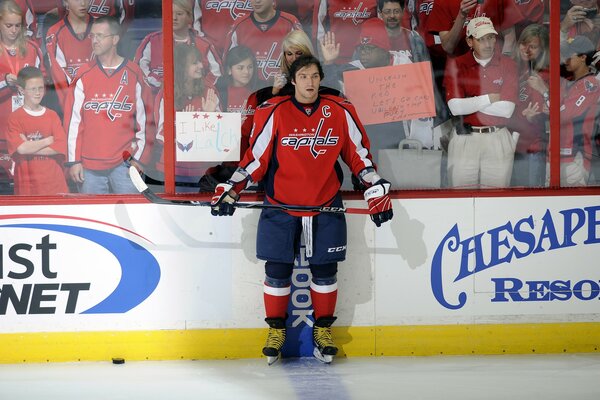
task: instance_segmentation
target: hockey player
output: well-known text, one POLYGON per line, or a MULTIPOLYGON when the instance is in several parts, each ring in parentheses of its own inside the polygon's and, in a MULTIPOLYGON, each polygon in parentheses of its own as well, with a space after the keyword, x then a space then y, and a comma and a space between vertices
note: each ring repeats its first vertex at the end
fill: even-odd
MULTIPOLYGON (((250 146, 232 177, 227 183, 217 185, 212 201, 212 215, 232 215, 240 192, 250 180, 255 181, 263 180, 265 188, 265 204, 342 207, 342 200, 339 192, 342 175, 337 161, 340 156, 353 172, 368 187, 363 196, 369 205, 372 220, 378 226, 392 218, 392 204, 388 193, 391 184, 378 175, 369 153, 369 140, 353 106, 338 96, 319 94, 318 88, 324 75, 319 61, 312 56, 302 56, 290 66, 290 74, 295 91, 293 96, 274 97, 256 110, 250 146)), ((334 314, 337 297, 337 264, 345 259, 346 239, 346 227, 344 214, 284 211, 275 209, 264 209, 259 220, 257 238, 257 257, 265 261, 264 301, 269 332, 263 351, 270 365, 278 359, 286 337, 285 318, 290 294, 293 263, 301 235, 303 235, 312 275, 310 290, 314 313, 313 337, 316 358, 329 364, 338 350, 332 339, 331 326, 336 318, 334 314)))

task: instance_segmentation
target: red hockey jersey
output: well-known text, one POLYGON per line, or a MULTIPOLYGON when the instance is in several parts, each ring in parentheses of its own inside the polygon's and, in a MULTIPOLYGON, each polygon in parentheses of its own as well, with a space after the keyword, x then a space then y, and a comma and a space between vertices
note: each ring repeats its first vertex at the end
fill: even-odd
POLYGON ((61 193, 68 193, 68 190, 62 165, 65 159, 66 151, 66 136, 58 116, 54 111, 46 108, 41 114, 29 112, 21 107, 8 117, 8 131, 7 136, 9 152, 15 162, 15 170, 14 187, 16 195, 53 195, 61 193), (24 141, 20 135, 24 135, 29 141, 40 140, 50 136, 54 136, 54 143, 49 147, 59 153, 53 156, 33 155, 21 155, 16 152, 18 148, 24 141))
POLYGON ((227 44, 227 35, 234 23, 243 16, 250 14, 253 10, 250 0, 195 0, 194 9, 194 29, 203 35, 214 44, 219 54, 223 54, 227 44))
POLYGON ((366 20, 372 18, 377 18, 377 0, 315 0, 315 10, 313 14, 313 37, 318 41, 322 39, 326 31, 331 31, 335 33, 336 39, 340 44, 340 54, 336 62, 342 64, 346 63, 351 61, 360 33, 360 25, 366 20))
POLYGON ((374 167, 369 150, 369 140, 353 106, 347 100, 331 95, 320 95, 313 105, 301 105, 292 97, 288 96, 272 98, 258 108, 254 116, 254 126, 250 140, 250 147, 246 152, 239 165, 247 171, 255 182, 263 180, 265 184, 265 191, 270 200, 282 204, 313 206, 328 205, 334 198, 341 187, 341 171, 337 161, 340 156, 356 176, 365 168, 374 167))
POLYGON ((0 52, 0 141, 5 139, 5 135, 7 127, 6 121, 11 113, 22 105, 22 98, 19 94, 15 86, 8 86, 7 82, 5 78, 7 74, 12 74, 16 76, 21 69, 26 66, 34 66, 43 69, 42 58, 42 54, 40 49, 34 41, 28 40, 26 44, 27 54, 23 57, 18 52, 12 55, 3 47, 0 52))
MULTIPOLYGON (((135 0, 90 0, 88 11, 90 15, 96 18, 103 16, 113 16, 117 18, 122 25, 130 22, 134 19, 135 4, 135 0)), ((66 15, 66 8, 65 8, 62 0, 57 0, 57 7, 61 18, 66 15)))
POLYGON ((227 48, 230 49, 236 46, 241 45, 247 46, 254 51, 256 56, 259 79, 266 80, 275 75, 281 73, 280 68, 279 58, 282 52, 281 42, 287 34, 293 30, 298 30, 302 29, 300 24, 295 16, 283 12, 277 11, 275 16, 269 21, 262 23, 257 21, 252 14, 247 15, 236 22, 229 34, 227 48))
POLYGON ((23 13, 26 30, 26 35, 33 39, 37 39, 37 19, 36 12, 34 8, 31 0, 15 0, 21 9, 23 13))
POLYGON ((85 32, 82 38, 78 37, 74 32, 72 27, 66 16, 54 25, 49 28, 46 38, 46 45, 51 75, 53 79, 60 105, 64 105, 68 92, 68 87, 75 77, 79 69, 93 59, 93 53, 91 41, 88 37, 94 20, 90 18, 85 32))
POLYGON ((152 143, 152 97, 150 88, 144 79, 143 73, 135 63, 125 59, 120 66, 113 70, 106 70, 96 61, 91 62, 82 68, 69 93, 65 109, 65 127, 68 137, 68 162, 81 161, 86 169, 101 170, 113 168, 123 161, 123 153, 128 152, 136 159, 145 162, 150 153, 149 147, 152 143))
MULTIPOLYGON (((163 76, 163 33, 161 31, 151 33, 145 37, 138 47, 134 60, 138 63, 149 83, 156 90, 162 86, 163 76)), ((202 55, 202 61, 204 68, 207 73, 206 78, 209 83, 214 84, 221 75, 221 60, 215 48, 210 42, 194 33, 194 31, 190 30, 190 41, 186 44, 194 44, 198 49, 202 55)))

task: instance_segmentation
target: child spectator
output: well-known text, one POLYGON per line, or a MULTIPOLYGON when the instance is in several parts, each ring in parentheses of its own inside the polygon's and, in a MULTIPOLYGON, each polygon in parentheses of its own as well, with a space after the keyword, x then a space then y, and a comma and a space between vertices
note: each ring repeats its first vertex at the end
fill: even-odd
POLYGON ((15 162, 14 189, 16 195, 54 195, 68 192, 63 167, 67 149, 66 136, 60 120, 56 112, 40 105, 45 93, 44 77, 41 70, 35 67, 27 66, 18 73, 17 82, 20 91, 23 95, 23 106, 14 111, 8 118, 8 149, 15 162))

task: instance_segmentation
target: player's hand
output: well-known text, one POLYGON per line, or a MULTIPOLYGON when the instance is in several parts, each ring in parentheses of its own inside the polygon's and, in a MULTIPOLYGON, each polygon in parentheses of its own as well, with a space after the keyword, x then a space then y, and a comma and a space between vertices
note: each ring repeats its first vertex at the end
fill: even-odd
POLYGON ((235 211, 235 203, 239 199, 239 195, 235 193, 232 189, 232 185, 228 183, 221 183, 216 186, 215 191, 211 200, 211 214, 214 216, 231 216, 235 211))
POLYGON ((389 196, 389 192, 391 185, 389 182, 384 179, 380 179, 364 192, 364 197, 368 204, 372 220, 378 228, 383 223, 392 219, 393 215, 392 204, 391 200, 389 196))
POLYGON ((83 167, 81 163, 76 163, 78 164, 75 164, 70 167, 68 172, 69 176, 74 182, 79 183, 83 183, 84 181, 84 174, 83 167))

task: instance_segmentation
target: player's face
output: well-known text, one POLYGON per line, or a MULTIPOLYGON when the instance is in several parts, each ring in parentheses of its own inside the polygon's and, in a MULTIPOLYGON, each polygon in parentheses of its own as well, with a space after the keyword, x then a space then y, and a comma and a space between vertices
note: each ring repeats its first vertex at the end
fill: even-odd
POLYGON ((255 13, 259 14, 259 15, 268 13, 274 6, 274 1, 272 0, 251 0, 251 5, 255 13))
POLYGON ((102 56, 109 53, 115 49, 118 42, 117 36, 111 33, 108 23, 94 23, 92 26, 89 37, 91 38, 93 53, 98 57, 102 56))
POLYGON ((317 99, 320 82, 321 80, 317 66, 313 64, 302 68, 297 71, 292 82, 295 87, 295 97, 298 102, 305 104, 313 103, 317 99))
POLYGON ((400 26, 400 21, 402 17, 402 10, 399 3, 393 2, 385 2, 383 7, 381 10, 381 16, 386 28, 391 29, 398 29, 400 26))
POLYGON ((287 65, 289 66, 298 58, 304 55, 303 51, 295 47, 290 47, 289 49, 285 50, 284 51, 284 55, 287 65))
POLYGON ((89 0, 66 0, 64 3, 69 13, 81 19, 84 19, 88 13, 89 5, 89 0))
POLYGON ((519 44, 519 53, 522 61, 531 61, 535 60, 540 56, 541 52, 541 48, 540 39, 537 37, 532 37, 531 39, 525 42, 519 44))
POLYGON ((25 83, 25 87, 23 88, 24 104, 29 107, 36 106, 40 104, 44 96, 45 92, 45 87, 43 78, 30 78, 25 83))
POLYGON ((18 37, 22 29, 22 23, 21 16, 13 13, 9 13, 0 20, 0 33, 2 41, 5 44, 10 45, 14 44, 18 37))
POLYGON ((467 38, 467 42, 472 49, 475 55, 479 59, 490 59, 493 55, 497 37, 494 33, 490 33, 485 35, 478 39, 471 37, 467 38))
POLYGON ((254 64, 252 60, 248 58, 234 65, 230 68, 229 72, 232 78, 232 82, 233 86, 238 87, 243 87, 249 84, 254 72, 254 64))
POLYGON ((204 75, 204 68, 202 63, 200 59, 193 54, 191 54, 188 59, 187 67, 186 71, 189 79, 202 79, 204 75))
POLYGON ((183 9, 176 5, 173 5, 172 10, 173 8, 173 31, 180 31, 188 29, 191 23, 191 18, 189 14, 183 9))

